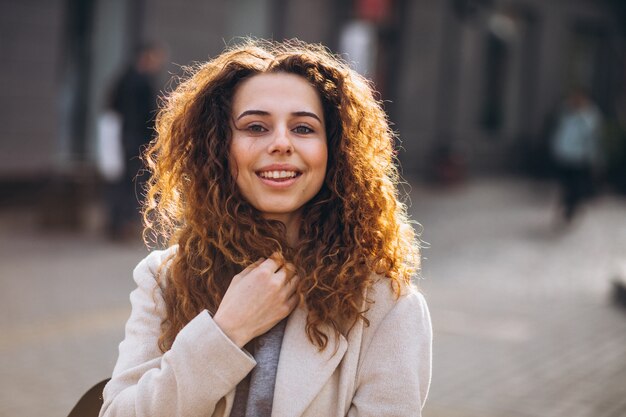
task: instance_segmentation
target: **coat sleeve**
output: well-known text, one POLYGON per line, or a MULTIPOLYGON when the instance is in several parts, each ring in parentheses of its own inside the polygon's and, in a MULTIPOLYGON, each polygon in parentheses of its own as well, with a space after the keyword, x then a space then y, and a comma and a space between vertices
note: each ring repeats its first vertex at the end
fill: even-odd
POLYGON ((356 390, 348 413, 349 417, 421 416, 421 410, 426 399, 430 384, 431 371, 432 331, 429 311, 422 295, 415 290, 401 297, 380 323, 366 349, 356 376, 356 390))
POLYGON ((235 388, 256 364, 253 358, 239 348, 219 329, 206 310, 200 313, 179 332, 170 350, 164 354, 157 348, 162 319, 165 315, 165 305, 155 277, 163 259, 163 252, 154 252, 140 263, 134 270, 134 279, 138 286, 130 295, 132 311, 125 329, 125 338, 119 346, 119 356, 110 381, 103 391, 103 405, 99 417, 162 416, 211 416, 218 401, 235 388))

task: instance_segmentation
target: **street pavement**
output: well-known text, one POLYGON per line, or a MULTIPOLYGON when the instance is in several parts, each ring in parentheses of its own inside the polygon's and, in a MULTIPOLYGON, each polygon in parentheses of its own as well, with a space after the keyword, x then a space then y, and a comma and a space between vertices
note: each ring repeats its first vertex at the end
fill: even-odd
MULTIPOLYGON (((555 221, 556 190, 548 184, 516 179, 480 179, 447 189, 433 188, 414 182, 410 188, 412 216, 422 230, 424 260, 419 285, 430 305, 434 328, 433 379, 424 417, 626 417, 626 310, 611 304, 610 291, 611 280, 626 260, 626 198, 604 194, 591 203, 571 227, 565 228, 555 221)), ((37 229, 37 211, 12 209, 0 212, 0 417, 65 416, 87 388, 111 374, 129 308, 128 293, 135 287, 130 274, 136 263, 148 253, 140 242, 112 243, 92 232, 72 233, 37 229)))

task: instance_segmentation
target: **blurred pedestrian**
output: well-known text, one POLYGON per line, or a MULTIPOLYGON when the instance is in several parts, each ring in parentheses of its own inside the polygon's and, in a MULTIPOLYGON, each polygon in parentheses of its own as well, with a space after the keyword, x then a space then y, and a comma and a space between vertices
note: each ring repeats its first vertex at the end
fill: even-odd
POLYGON ((594 194, 594 177, 599 164, 600 156, 600 137, 602 121, 601 113, 583 88, 574 88, 568 95, 558 119, 555 132, 552 138, 552 148, 557 170, 561 190, 560 205, 559 209, 561 217, 566 223, 571 223, 582 202, 594 194))
POLYGON ((612 286, 611 291, 613 300, 616 305, 626 309, 626 258, 623 258, 616 262, 616 266, 612 280, 612 286))
POLYGON ((134 233, 140 223, 139 202, 146 180, 142 174, 141 148, 149 143, 154 134, 154 122, 157 105, 157 97, 156 78, 162 69, 166 55, 163 46, 157 43, 147 43, 140 46, 136 51, 132 62, 115 82, 111 92, 109 110, 119 117, 121 136, 121 171, 118 177, 108 179, 106 187, 106 195, 108 219, 107 231, 112 238, 119 238, 134 233))
POLYGON ((146 154, 152 174, 144 216, 150 229, 167 238, 173 247, 150 254, 133 272, 138 288, 131 293, 132 311, 111 381, 106 385, 101 416, 380 416, 419 416, 428 392, 431 367, 431 331, 429 314, 423 297, 410 282, 419 265, 419 248, 404 205, 397 200, 398 174, 392 158, 393 135, 384 112, 365 79, 321 47, 294 41, 282 43, 249 41, 200 66, 168 98, 157 120, 158 137, 146 154))

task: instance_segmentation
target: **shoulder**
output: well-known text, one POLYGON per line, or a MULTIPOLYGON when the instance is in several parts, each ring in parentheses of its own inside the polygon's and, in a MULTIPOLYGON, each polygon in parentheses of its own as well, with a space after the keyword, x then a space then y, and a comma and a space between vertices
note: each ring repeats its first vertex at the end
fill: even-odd
POLYGON ((430 385, 432 348, 432 331, 429 312, 423 295, 412 285, 401 285, 398 297, 388 278, 378 278, 369 289, 367 298, 370 302, 366 314, 369 325, 362 325, 362 334, 354 338, 353 349, 357 356, 355 391, 352 400, 353 407, 359 410, 369 410, 366 415, 379 415, 381 409, 392 415, 420 415, 419 410, 423 405, 430 385))
POLYGON ((368 308, 368 312, 367 316, 369 320, 380 320, 393 310, 403 306, 409 306, 409 308, 414 308, 419 311, 423 311, 427 309, 426 301, 423 295, 414 284, 394 284, 389 278, 377 276, 372 285, 367 291, 368 308), (394 285, 399 285, 399 291, 396 291, 394 285))
POLYGON ((379 389, 390 388, 394 394, 404 392, 406 398, 415 398, 414 404, 421 404, 426 397, 430 379, 432 347, 432 329, 429 311, 424 297, 414 285, 401 285, 399 297, 388 278, 378 278, 369 289, 367 298, 370 302, 365 316, 369 323, 363 323, 349 342, 358 359, 356 368, 358 385, 362 391, 369 382, 376 386, 376 395, 383 402, 387 401, 387 395, 380 395, 379 389), (394 387, 394 382, 388 381, 403 381, 394 387), (386 381, 379 384, 372 381, 386 381))
POLYGON ((431 329, 429 310, 425 298, 415 285, 400 284, 399 294, 395 290, 390 279, 383 277, 377 277, 367 292, 366 317, 370 324, 364 330, 364 337, 372 337, 381 325, 390 326, 399 329, 407 327, 415 330, 419 329, 421 333, 430 333, 431 329))
POLYGON ((178 245, 175 245, 163 250, 155 250, 138 263, 133 272, 133 277, 136 283, 141 286, 143 284, 147 281, 151 283, 156 282, 165 282, 161 279, 161 275, 168 263, 172 260, 178 249, 178 245))

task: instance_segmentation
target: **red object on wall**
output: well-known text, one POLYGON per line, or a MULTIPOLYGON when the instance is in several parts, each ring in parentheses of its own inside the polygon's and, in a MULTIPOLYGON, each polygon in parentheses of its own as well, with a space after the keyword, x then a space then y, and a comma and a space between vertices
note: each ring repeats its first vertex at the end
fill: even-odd
POLYGON ((388 19, 390 16, 392 8, 393 0, 357 0, 355 4, 356 12, 357 16, 362 19, 376 23, 382 22, 388 19))

